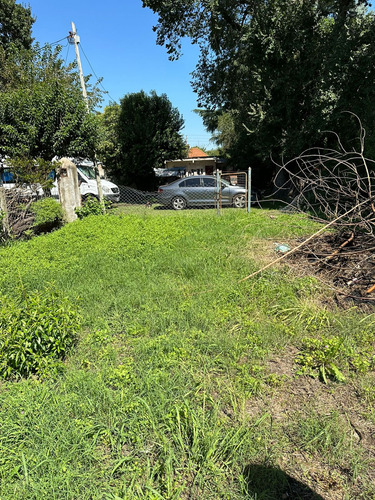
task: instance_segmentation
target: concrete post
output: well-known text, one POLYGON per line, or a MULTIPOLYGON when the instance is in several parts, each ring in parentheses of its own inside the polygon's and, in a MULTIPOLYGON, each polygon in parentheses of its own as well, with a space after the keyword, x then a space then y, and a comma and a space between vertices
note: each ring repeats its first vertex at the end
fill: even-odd
POLYGON ((66 222, 71 222, 77 219, 75 211, 76 207, 81 207, 81 197, 78 180, 77 166, 67 158, 62 158, 60 161, 60 167, 58 173, 58 189, 60 202, 62 206, 64 214, 64 218, 66 222))

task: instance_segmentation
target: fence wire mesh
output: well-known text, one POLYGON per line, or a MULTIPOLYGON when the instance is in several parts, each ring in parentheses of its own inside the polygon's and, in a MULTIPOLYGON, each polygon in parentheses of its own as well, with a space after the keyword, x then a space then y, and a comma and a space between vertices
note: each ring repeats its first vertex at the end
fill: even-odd
POLYGON ((143 191, 124 186, 120 186, 119 191, 119 205, 123 205, 135 206, 158 209, 172 209, 178 211, 186 209, 201 208, 220 208, 220 211, 223 207, 246 208, 248 196, 247 177, 247 173, 225 174, 219 173, 219 176, 199 175, 194 175, 173 180, 159 187, 157 191, 151 192, 143 191))
MULTIPOLYGON (((117 186, 113 183, 111 189, 103 190, 105 199, 112 202, 114 208, 127 209, 133 211, 138 211, 147 209, 180 211, 186 209, 217 209, 218 213, 222 214, 225 207, 231 207, 239 209, 249 209, 248 197, 249 187, 247 174, 243 172, 225 173, 219 171, 214 175, 193 175, 172 179, 168 178, 166 183, 160 186, 157 191, 145 191, 126 186, 117 186)), ((20 185, 12 187, 4 181, 2 189, 3 203, 6 202, 7 212, 7 226, 12 238, 18 238, 34 226, 35 215, 32 208, 34 202, 47 197, 52 197, 58 200, 58 194, 56 185, 52 190, 44 190, 37 186, 28 186, 20 185)), ((87 185, 83 183, 80 187, 83 204, 89 197, 98 199, 97 192, 87 192, 87 185)), ((250 201, 253 202, 253 195, 250 201)))

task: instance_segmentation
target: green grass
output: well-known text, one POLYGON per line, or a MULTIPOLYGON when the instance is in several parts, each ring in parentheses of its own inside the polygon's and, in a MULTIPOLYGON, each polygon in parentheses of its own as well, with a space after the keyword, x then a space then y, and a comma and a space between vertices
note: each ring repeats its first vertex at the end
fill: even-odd
MULTIPOLYGON (((345 498, 375 498, 365 451, 352 438, 350 424, 342 425, 343 433, 338 436, 339 406, 327 417, 307 399, 300 414, 278 419, 270 401, 276 398, 280 406, 288 395, 287 384, 300 384, 294 373, 271 373, 268 360, 301 350, 306 336, 342 336, 344 347, 337 362, 350 384, 358 381, 358 390, 366 395, 367 421, 373 419, 370 365, 359 371, 352 364, 353 352, 363 348, 370 359, 369 333, 374 319, 352 311, 341 313, 319 306, 320 285, 314 277, 298 277, 285 265, 269 269, 250 281, 237 282, 261 266, 257 258, 250 258, 254 242, 263 241, 264 253, 273 249, 273 243, 311 234, 317 226, 303 216, 256 210, 249 214, 227 208, 219 218, 212 210, 178 212, 152 210, 111 216, 88 217, 47 235, 0 250, 2 266, 1 291, 11 296, 21 286, 29 291, 46 289, 51 283, 81 309, 83 327, 78 344, 66 360, 63 373, 52 372, 48 378, 0 382, 0 499, 209 499, 279 499, 280 492, 294 487, 287 476, 298 477, 301 498, 304 484, 323 489, 305 463, 291 467, 296 448, 315 459, 327 474, 337 473, 337 481, 345 498), (273 478, 269 485, 254 483, 250 469, 256 466, 273 478), (348 459, 350 472, 343 472, 343 461, 334 461, 339 455, 348 459), (293 459, 286 467, 283 457, 289 454, 293 459)), ((342 385, 329 381, 329 387, 320 384, 324 393, 339 391, 342 385)))

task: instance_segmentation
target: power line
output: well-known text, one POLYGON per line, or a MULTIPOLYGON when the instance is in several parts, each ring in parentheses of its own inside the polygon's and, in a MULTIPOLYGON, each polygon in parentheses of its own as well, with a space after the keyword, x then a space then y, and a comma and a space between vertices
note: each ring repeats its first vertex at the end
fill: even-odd
POLYGON ((64 36, 66 37, 62 38, 59 40, 50 44, 45 44, 48 45, 52 46, 57 44, 64 40, 67 40, 68 38, 68 36, 64 36))
MULTIPOLYGON (((96 77, 97 81, 103 90, 109 97, 113 102, 117 101, 111 96, 109 92, 103 85, 101 81, 101 78, 98 77, 95 71, 82 46, 82 43, 80 43, 81 48, 82 52, 84 55, 86 60, 89 65, 91 70, 95 77, 96 77)), ((38 49, 39 52, 48 47, 52 47, 56 45, 57 45, 64 40, 68 41, 67 42, 63 47, 68 47, 67 53, 66 55, 64 64, 66 65, 69 53, 70 45, 68 42, 70 35, 68 35, 56 41, 51 43, 47 43, 38 49)))
MULTIPOLYGON (((40 52, 44 49, 48 47, 52 47, 58 44, 64 40, 67 40, 68 38, 68 36, 65 37, 55 42, 51 43, 47 43, 41 47, 37 49, 40 52)), ((65 44, 64 48, 66 46, 65 44)))
POLYGON ((102 83, 100 78, 98 77, 89 60, 82 46, 82 43, 80 43, 80 45, 82 52, 84 55, 89 65, 91 70, 95 77, 96 77, 97 81, 104 91, 109 97, 113 102, 117 102, 116 101, 105 88, 102 83))
POLYGON ((69 53, 70 49, 70 45, 68 42, 67 46, 67 50, 64 64, 66 66, 69 53))

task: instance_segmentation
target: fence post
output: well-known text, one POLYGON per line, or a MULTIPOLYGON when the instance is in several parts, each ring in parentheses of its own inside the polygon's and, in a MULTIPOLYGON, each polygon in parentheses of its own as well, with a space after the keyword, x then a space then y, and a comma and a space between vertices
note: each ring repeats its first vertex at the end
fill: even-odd
POLYGON ((62 158, 60 161, 60 167, 58 177, 58 189, 60 202, 62 206, 66 222, 71 222, 77 219, 75 211, 76 208, 81 206, 81 198, 78 181, 77 166, 67 158, 62 158))
POLYGON ((98 164, 97 160, 95 155, 94 164, 95 176, 97 185, 99 200, 102 206, 104 214, 106 212, 105 205, 101 180, 98 164))
POLYGON ((220 213, 220 202, 221 184, 220 179, 221 177, 220 172, 221 174, 220 170, 217 169, 216 172, 216 204, 217 214, 219 217, 220 213))
POLYGON ((247 206, 247 211, 250 215, 251 207, 251 190, 252 178, 251 180, 252 170, 250 166, 248 169, 248 187, 247 206))

